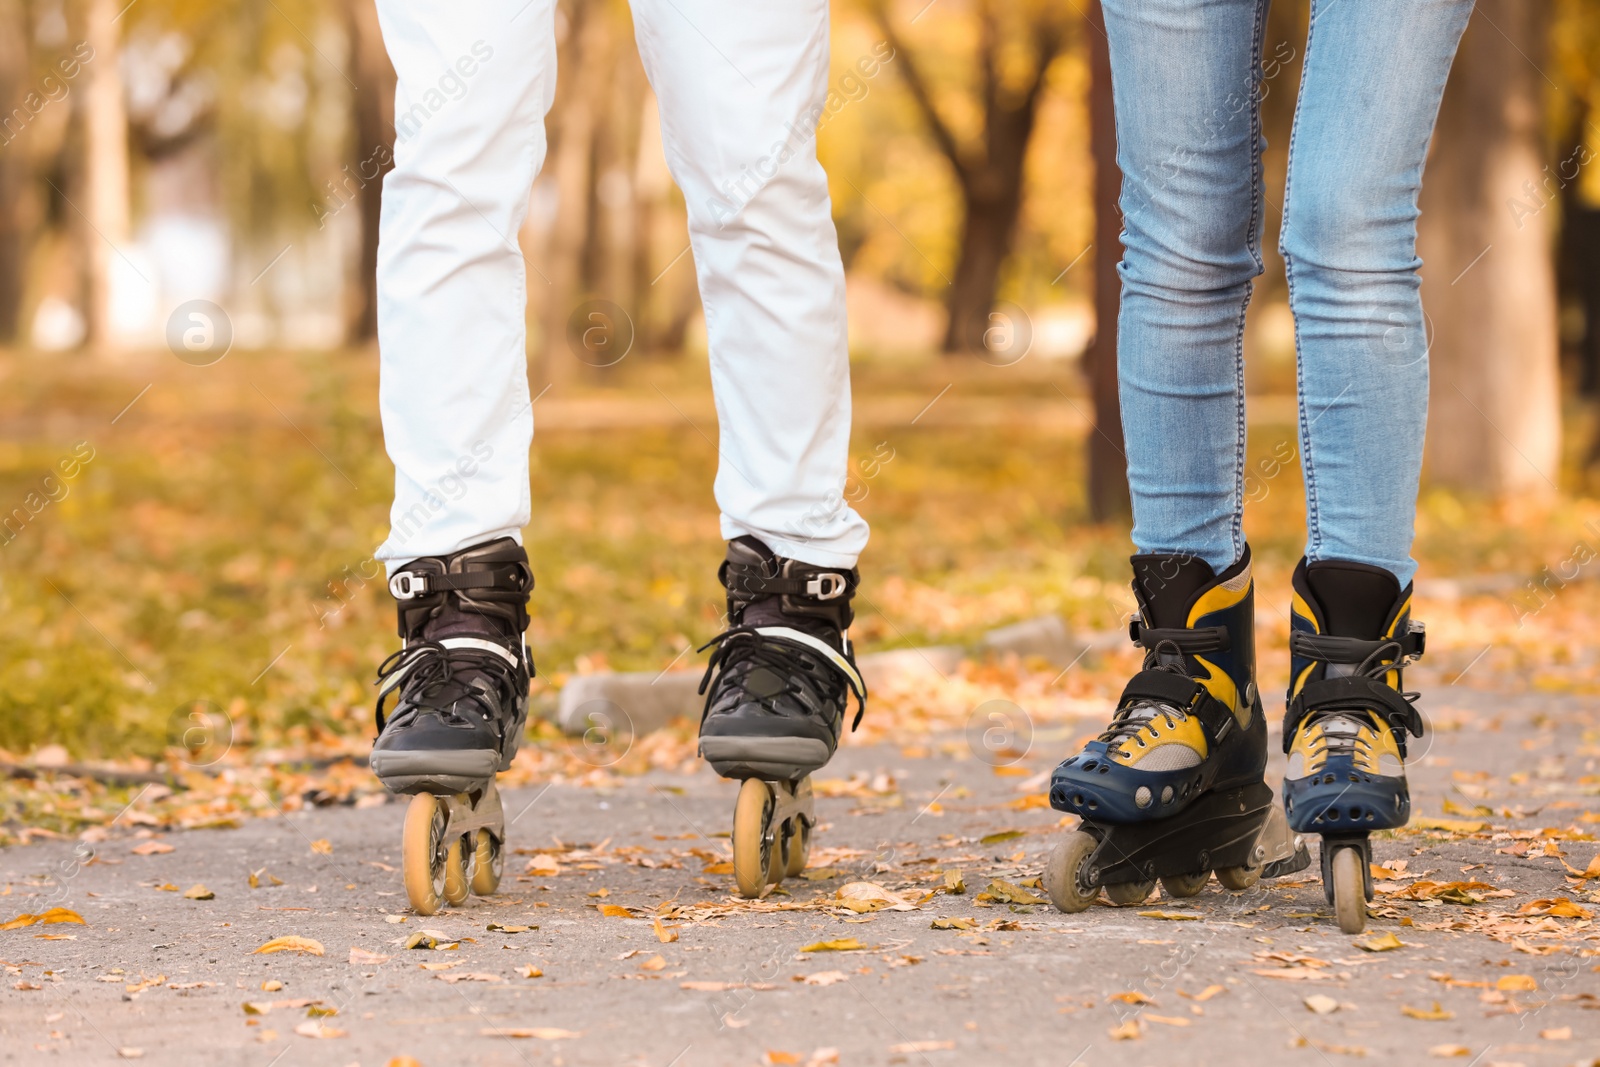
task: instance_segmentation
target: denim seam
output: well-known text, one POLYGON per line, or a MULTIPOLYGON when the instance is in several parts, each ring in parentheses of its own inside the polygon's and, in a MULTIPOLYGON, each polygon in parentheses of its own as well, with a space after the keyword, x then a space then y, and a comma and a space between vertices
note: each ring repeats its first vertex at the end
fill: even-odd
MULTIPOLYGON (((1304 351, 1298 317, 1293 315, 1293 328, 1297 379, 1296 388, 1303 477, 1306 497, 1307 544, 1306 557, 1314 562, 1321 546, 1319 501, 1309 422, 1305 402, 1305 372, 1304 351)), ((1291 309, 1297 306, 1295 298, 1294 264, 1286 248, 1286 236, 1289 231, 1296 142, 1303 113, 1304 96, 1303 91, 1297 100, 1288 149, 1283 217, 1280 229, 1279 252, 1284 261, 1286 285, 1291 309)), ((1301 74, 1301 86, 1308 82, 1313 55, 1319 0, 1311 0, 1306 48, 1301 74)))

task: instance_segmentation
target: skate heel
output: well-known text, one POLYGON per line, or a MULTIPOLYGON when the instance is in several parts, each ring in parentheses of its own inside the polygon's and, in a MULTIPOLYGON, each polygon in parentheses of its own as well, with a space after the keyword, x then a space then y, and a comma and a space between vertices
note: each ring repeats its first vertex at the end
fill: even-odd
POLYGON ((759 898, 785 877, 799 876, 808 861, 815 821, 811 781, 808 776, 799 779, 770 781, 759 778, 747 778, 742 782, 735 808, 732 837, 734 875, 739 895, 748 899, 759 898))
POLYGON ((503 872, 505 832, 503 809, 496 784, 492 781, 477 791, 444 796, 426 792, 414 794, 405 815, 402 846, 403 879, 410 904, 419 915, 435 915, 445 903, 461 905, 472 892, 484 897, 496 892, 503 872))

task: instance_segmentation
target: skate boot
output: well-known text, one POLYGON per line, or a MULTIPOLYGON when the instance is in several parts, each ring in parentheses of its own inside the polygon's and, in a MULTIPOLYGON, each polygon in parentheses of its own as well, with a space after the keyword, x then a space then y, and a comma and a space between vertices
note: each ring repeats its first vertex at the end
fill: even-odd
POLYGON ((1414 704, 1420 694, 1402 692, 1401 668, 1421 657, 1426 640, 1423 625, 1410 619, 1411 587, 1403 589, 1388 570, 1356 562, 1302 560, 1295 571, 1291 639, 1291 683, 1282 737, 1290 760, 1283 786, 1287 821, 1295 832, 1322 836, 1321 869, 1325 894, 1344 933, 1360 933, 1366 922, 1366 902, 1372 898, 1370 831, 1402 827, 1409 819, 1410 799, 1404 772, 1407 734, 1423 736, 1423 721, 1414 704))
POLYGON ((867 696, 846 631, 853 618, 850 603, 859 578, 855 569, 827 568, 775 556, 759 539, 746 535, 732 541, 718 575, 727 591, 729 629, 702 647, 714 649, 699 690, 707 696, 698 750, 720 776, 742 780, 733 825, 734 874, 739 893, 748 898, 760 897, 768 886, 802 871, 808 858, 814 820, 809 774, 827 763, 836 749, 853 694, 859 706, 851 729, 859 724, 867 696))
POLYGON ((412 907, 420 914, 433 915, 444 902, 460 905, 471 891, 485 896, 496 890, 503 866, 504 820, 494 775, 508 768, 518 749, 527 714, 532 664, 522 637, 528 625, 527 599, 534 582, 523 547, 508 537, 446 555, 412 560, 390 578, 389 587, 398 603, 399 633, 405 644, 378 668, 377 735, 370 759, 373 770, 390 791, 413 795, 406 814, 403 839, 403 878, 412 907))
POLYGON ((1239 562, 1217 576, 1203 560, 1181 555, 1151 554, 1131 557, 1139 612, 1130 625, 1131 639, 1145 650, 1144 666, 1127 684, 1107 729, 1053 772, 1050 795, 1052 807, 1081 816, 1082 824, 1050 853, 1044 884, 1058 908, 1070 913, 1088 908, 1103 886, 1113 904, 1146 900, 1158 877, 1169 896, 1188 897, 1200 893, 1214 870, 1223 886, 1235 891, 1309 865, 1309 855, 1294 845, 1263 776, 1267 754, 1266 727, 1254 678, 1253 587, 1248 546, 1239 562))

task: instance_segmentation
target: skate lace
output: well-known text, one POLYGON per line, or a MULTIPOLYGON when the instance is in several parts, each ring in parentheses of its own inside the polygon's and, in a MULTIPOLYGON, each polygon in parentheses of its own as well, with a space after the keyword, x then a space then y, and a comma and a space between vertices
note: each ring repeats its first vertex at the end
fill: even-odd
MULTIPOLYGON (((1346 709, 1330 709, 1309 715, 1306 726, 1319 722, 1322 728, 1323 748, 1327 756, 1347 756, 1352 758, 1371 751, 1371 743, 1365 733, 1372 728, 1372 721, 1346 709)), ((1358 664, 1352 674, 1381 680, 1390 670, 1396 670, 1405 650, 1398 641, 1388 641, 1379 645, 1358 664)), ((1415 704, 1421 695, 1420 691, 1399 691, 1402 698, 1409 704, 1415 704)))
MULTIPOLYGON (((707 696, 704 714, 709 711, 725 691, 762 667, 780 682, 780 689, 759 694, 757 699, 769 708, 783 695, 799 697, 803 708, 845 706, 854 687, 837 667, 795 643, 771 637, 750 626, 738 626, 723 632, 696 650, 714 649, 697 692, 707 696)), ((859 707, 851 728, 858 726, 864 711, 865 693, 856 691, 859 707)), ((853 665, 853 656, 846 655, 853 665)))
POLYGON ((389 694, 399 688, 399 702, 436 711, 449 722, 467 721, 456 709, 462 696, 483 696, 466 672, 486 673, 493 681, 503 704, 515 700, 515 672, 500 655, 481 649, 468 647, 448 647, 433 640, 420 640, 408 644, 385 659, 378 668, 376 684, 381 686, 377 706, 378 728, 382 730, 385 719, 383 706, 389 694), (404 682, 398 686, 384 684, 397 677, 404 682))
MULTIPOLYGON (((1125 742, 1136 739, 1138 732, 1159 715, 1171 731, 1189 717, 1186 711, 1173 705, 1156 701, 1136 701, 1118 709, 1108 727, 1098 736, 1098 740, 1106 744, 1108 751, 1119 751, 1125 742)), ((1170 672, 1186 678, 1190 675, 1184 668, 1183 652, 1177 643, 1172 641, 1161 641, 1147 651, 1141 669, 1170 672)))

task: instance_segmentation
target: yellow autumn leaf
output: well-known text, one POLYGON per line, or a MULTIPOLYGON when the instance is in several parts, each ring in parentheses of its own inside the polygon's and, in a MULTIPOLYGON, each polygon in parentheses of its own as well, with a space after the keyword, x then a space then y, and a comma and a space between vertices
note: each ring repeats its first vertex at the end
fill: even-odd
POLYGON ((214 899, 215 894, 202 884, 198 883, 183 893, 184 898, 195 900, 209 900, 214 899))
POLYGON ((1404 945, 1393 932, 1385 932, 1385 933, 1365 941, 1357 942, 1358 946, 1365 951, 1374 952, 1388 951, 1404 947, 1404 945))
POLYGON ((818 941, 799 950, 804 953, 810 953, 828 951, 865 951, 868 947, 855 937, 818 941))
POLYGON ((597 906, 601 914, 606 917, 628 918, 633 917, 630 909, 624 906, 611 904, 602 904, 597 906))
POLYGON ((327 838, 323 838, 310 842, 310 848, 313 853, 325 855, 331 855, 333 850, 331 842, 327 838))
POLYGON ((1431 1010, 1418 1009, 1404 1004, 1400 1010, 1402 1014, 1408 1017, 1426 1021, 1447 1021, 1455 1018, 1455 1013, 1441 1008, 1440 1003, 1435 1000, 1431 1010))
POLYGON ((272 939, 257 948, 251 954, 265 954, 281 952, 293 952, 324 956, 324 946, 316 940, 299 936, 289 935, 272 939))
POLYGON ((669 928, 664 925, 659 918, 653 919, 653 928, 659 942, 664 943, 669 943, 679 941, 679 934, 675 928, 669 928))
POLYGON ((973 919, 962 917, 940 917, 934 919, 931 924, 931 929, 942 930, 976 930, 979 926, 973 919))
POLYGON ((1189 913, 1154 910, 1137 912, 1137 914, 1143 917, 1173 921, 1199 921, 1203 916, 1189 913))
POLYGON ((1129 1018, 1117 1026, 1109 1029, 1106 1033, 1114 1040, 1132 1040, 1140 1038, 1142 1034, 1137 1018, 1129 1018))
POLYGON ((531 1028, 487 1028, 479 1030, 481 1036, 513 1038, 535 1038, 543 1040, 560 1040, 581 1037, 581 1032, 549 1027, 533 1027, 531 1028))
POLYGON ((532 964, 528 964, 521 967, 518 973, 523 977, 531 979, 534 978, 542 977, 543 973, 541 969, 532 964))
POLYGON ((1537 981, 1530 975, 1505 975, 1498 979, 1495 986, 1496 990, 1510 992, 1520 992, 1533 991, 1538 988, 1537 981))

